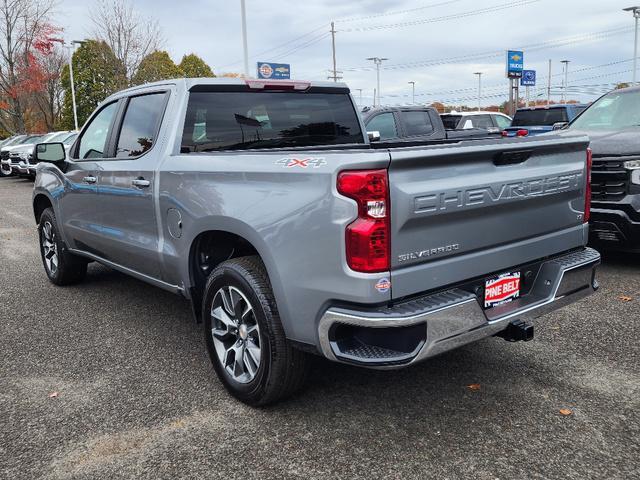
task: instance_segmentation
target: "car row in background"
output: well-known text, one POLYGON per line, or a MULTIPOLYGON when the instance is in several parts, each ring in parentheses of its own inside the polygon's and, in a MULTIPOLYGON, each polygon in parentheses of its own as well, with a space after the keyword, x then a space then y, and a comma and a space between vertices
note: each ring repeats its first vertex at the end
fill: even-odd
POLYGON ((2 176, 20 175, 35 178, 36 162, 34 161, 33 152, 36 144, 41 143, 59 142, 64 144, 67 149, 71 146, 78 134, 74 131, 58 131, 45 134, 37 135, 18 135, 5 140, 0 145, 0 171, 2 176))

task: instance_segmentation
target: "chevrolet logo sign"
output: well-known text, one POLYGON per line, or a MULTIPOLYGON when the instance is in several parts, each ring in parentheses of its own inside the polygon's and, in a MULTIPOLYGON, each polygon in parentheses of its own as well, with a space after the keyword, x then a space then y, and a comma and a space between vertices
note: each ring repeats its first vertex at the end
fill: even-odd
POLYGON ((516 62, 517 62, 523 58, 519 55, 518 54, 514 54, 511 58, 511 60, 512 60, 516 62))

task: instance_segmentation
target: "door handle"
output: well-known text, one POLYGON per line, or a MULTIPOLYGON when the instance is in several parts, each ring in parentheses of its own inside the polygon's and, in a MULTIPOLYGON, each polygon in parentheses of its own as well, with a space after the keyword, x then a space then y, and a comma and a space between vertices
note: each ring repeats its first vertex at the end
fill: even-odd
POLYGON ((84 183, 93 184, 95 184, 97 180, 98 179, 94 176, 87 176, 82 179, 84 183))
POLYGON ((150 181, 146 180, 142 178, 140 178, 132 180, 132 185, 137 187, 140 188, 146 188, 150 186, 150 181))

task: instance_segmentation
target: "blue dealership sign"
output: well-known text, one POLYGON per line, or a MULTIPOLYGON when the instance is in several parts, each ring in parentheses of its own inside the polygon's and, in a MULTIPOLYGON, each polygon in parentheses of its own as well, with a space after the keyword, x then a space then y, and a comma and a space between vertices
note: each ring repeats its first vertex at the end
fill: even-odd
POLYGON ((522 72, 522 76, 520 80, 520 85, 523 86, 535 86, 536 84, 536 71, 534 70, 523 70, 522 72))
POLYGON ((290 79, 290 64, 286 64, 266 62, 257 62, 257 78, 262 79, 290 79))
POLYGON ((516 77, 521 77, 524 66, 523 51, 507 50, 507 60, 506 64, 507 70, 507 76, 511 78, 516 77))

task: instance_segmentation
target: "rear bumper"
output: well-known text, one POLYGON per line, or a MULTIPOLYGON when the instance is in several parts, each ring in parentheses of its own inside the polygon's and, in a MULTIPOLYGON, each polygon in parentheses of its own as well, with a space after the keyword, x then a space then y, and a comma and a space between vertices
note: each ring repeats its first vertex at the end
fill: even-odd
POLYGON ((594 249, 586 248, 542 262, 530 289, 527 294, 509 303, 487 310, 481 308, 478 293, 457 288, 425 296, 390 307, 357 310, 331 307, 323 315, 319 323, 319 339, 323 354, 331 360, 379 368, 395 368, 409 365, 477 340, 494 335, 506 329, 516 319, 529 321, 592 294, 598 287, 595 278, 595 270, 600 261, 600 254, 594 249))

